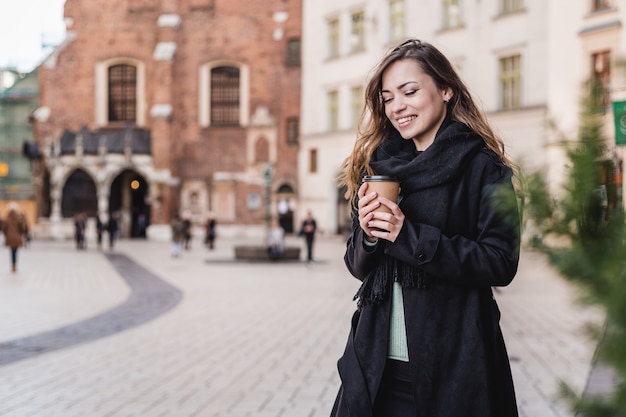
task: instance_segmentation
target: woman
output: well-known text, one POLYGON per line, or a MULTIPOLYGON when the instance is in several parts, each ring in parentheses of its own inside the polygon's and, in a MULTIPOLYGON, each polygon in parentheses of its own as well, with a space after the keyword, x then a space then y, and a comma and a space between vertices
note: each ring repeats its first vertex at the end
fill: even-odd
POLYGON ((12 272, 16 272, 17 268, 17 254, 19 247, 24 246, 24 239, 28 231, 27 223, 25 218, 19 211, 18 205, 14 202, 10 202, 8 206, 8 212, 6 218, 2 223, 2 231, 5 237, 5 246, 10 248, 12 272))
POLYGON ((345 255, 347 269, 363 283, 356 295, 358 303, 345 353, 337 364, 342 384, 331 416, 509 417, 518 415, 509 362, 499 324, 499 312, 490 287, 509 285, 517 270, 519 251, 519 221, 510 165, 505 155, 502 142, 496 137, 448 60, 430 44, 411 39, 390 51, 379 64, 366 88, 366 107, 361 118, 365 121, 352 153, 345 162, 341 180, 354 204, 354 220, 345 255), (368 191, 361 177, 373 174, 394 176, 401 184, 399 201, 391 201, 368 191), (381 205, 387 206, 391 212, 373 211, 381 205))

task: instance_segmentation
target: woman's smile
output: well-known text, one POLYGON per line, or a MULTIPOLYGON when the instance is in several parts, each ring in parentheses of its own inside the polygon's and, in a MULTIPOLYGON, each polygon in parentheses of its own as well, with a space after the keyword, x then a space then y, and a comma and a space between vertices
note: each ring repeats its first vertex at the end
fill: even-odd
POLYGON ((398 119, 397 120, 399 127, 404 127, 408 125, 413 120, 417 118, 417 116, 414 115, 410 116, 402 117, 398 119))

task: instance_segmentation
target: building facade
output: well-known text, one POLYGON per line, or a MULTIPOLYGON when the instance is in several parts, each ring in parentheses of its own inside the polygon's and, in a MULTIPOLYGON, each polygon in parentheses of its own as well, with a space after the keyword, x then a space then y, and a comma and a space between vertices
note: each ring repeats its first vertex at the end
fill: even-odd
MULTIPOLYGON (((585 91, 584 84, 591 79, 598 83, 598 103, 605 111, 607 137, 614 137, 611 102, 623 98, 626 84, 618 64, 626 52, 626 0, 480 0, 440 0, 431 2, 402 0, 305 0, 303 6, 303 49, 302 114, 299 162, 300 194, 299 217, 309 210, 316 212, 319 228, 328 233, 342 232, 349 227, 349 210, 336 179, 342 162, 354 145, 357 119, 363 104, 363 91, 369 72, 389 49, 410 36, 434 44, 450 59, 487 114, 492 125, 504 140, 509 156, 526 171, 543 171, 551 184, 557 185, 563 180, 567 142, 577 138, 581 99, 585 91)), ((610 156, 621 160, 621 149, 612 143, 606 143, 610 156)))
POLYGON ((205 0, 112 0, 104 3, 96 0, 66 0, 64 14, 67 30, 66 40, 39 66, 40 105, 34 113, 35 136, 43 155, 37 186, 39 227, 55 238, 71 233, 71 217, 81 212, 104 219, 117 215, 123 236, 137 236, 141 221, 149 221, 148 236, 166 238, 171 220, 176 214, 188 213, 199 228, 210 214, 216 218, 222 235, 255 235, 261 233, 269 215, 278 215, 286 229, 293 230, 293 215, 298 197, 297 162, 300 107, 300 64, 301 4, 299 0, 271 0, 260 2, 205 0))
POLYGON ((0 218, 5 216, 8 203, 13 201, 18 203, 29 224, 33 224, 36 220, 36 213, 35 196, 32 179, 33 169, 37 168, 38 149, 34 145, 31 119, 31 115, 38 105, 38 83, 37 70, 25 74, 9 69, 0 69, 0 218))

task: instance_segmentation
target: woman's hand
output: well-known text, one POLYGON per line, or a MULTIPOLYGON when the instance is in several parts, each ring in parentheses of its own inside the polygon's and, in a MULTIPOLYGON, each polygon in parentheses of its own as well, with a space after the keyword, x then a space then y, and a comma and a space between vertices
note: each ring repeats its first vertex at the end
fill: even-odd
POLYGON ((383 197, 379 197, 375 191, 366 195, 368 184, 364 182, 359 189, 358 194, 358 207, 359 223, 366 235, 369 241, 373 242, 379 238, 394 242, 402 228, 405 217, 397 203, 383 197), (382 204, 391 210, 391 213, 375 211, 382 204))

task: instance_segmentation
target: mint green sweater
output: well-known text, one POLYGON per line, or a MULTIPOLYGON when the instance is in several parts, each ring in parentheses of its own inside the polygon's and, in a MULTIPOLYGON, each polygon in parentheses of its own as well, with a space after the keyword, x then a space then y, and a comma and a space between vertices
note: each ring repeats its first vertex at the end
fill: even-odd
POLYGON ((402 288, 398 282, 394 282, 392 290, 392 301, 389 333, 388 358, 401 361, 409 362, 405 322, 402 288))
MULTIPOLYGON (((402 288, 398 282, 394 282, 392 289, 392 302, 389 332, 388 353, 388 358, 405 362, 409 362, 405 322, 402 288)), ((377 242, 370 242, 364 239, 364 244, 370 248, 376 246, 377 242)))

